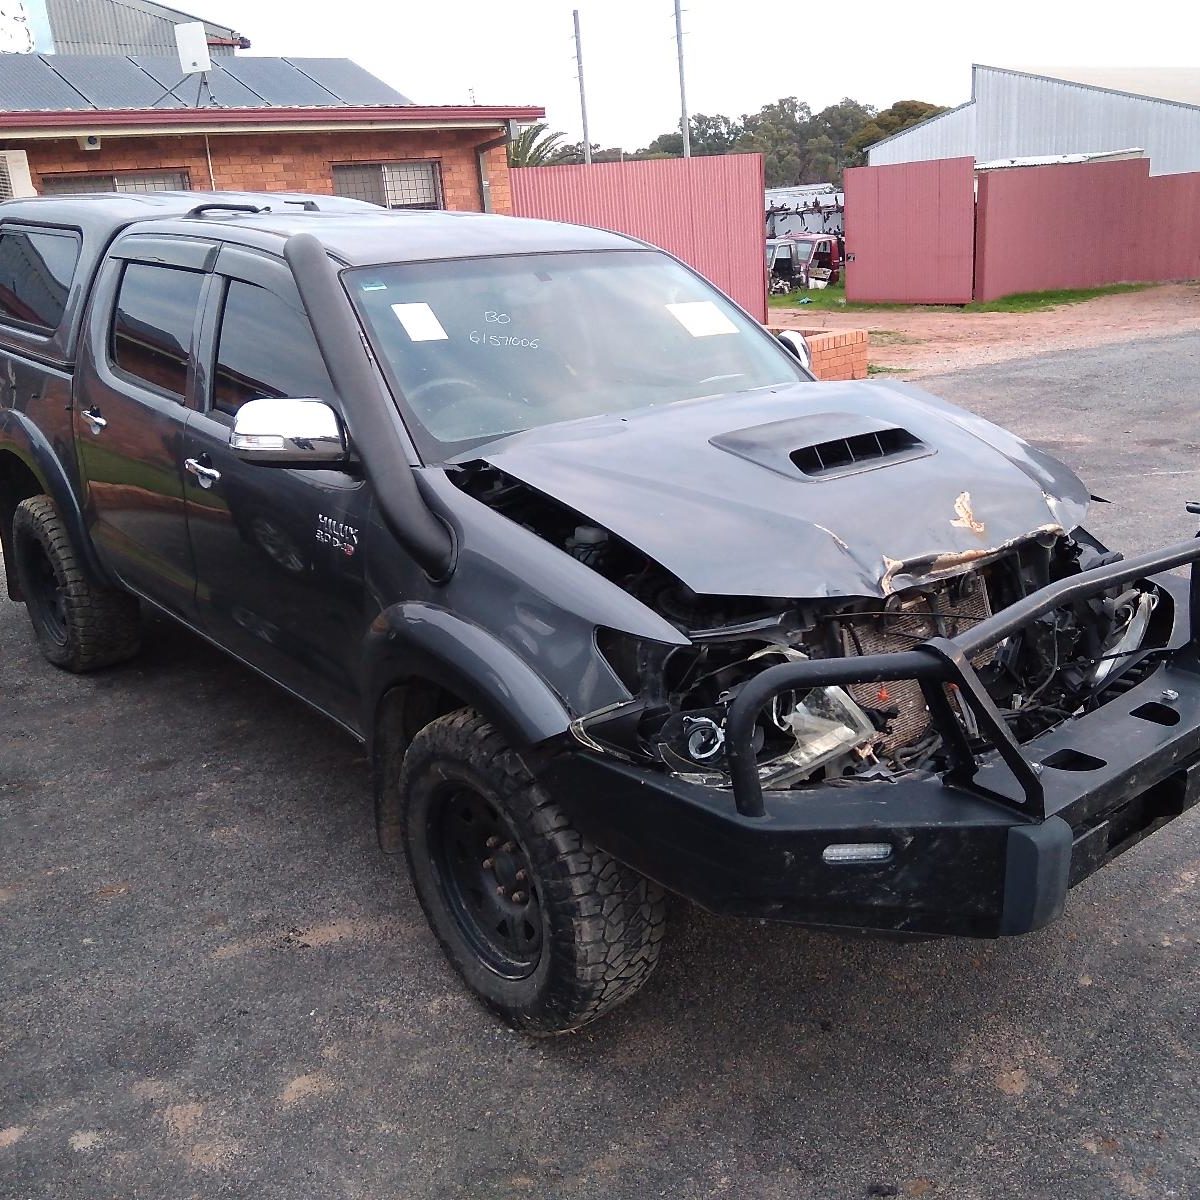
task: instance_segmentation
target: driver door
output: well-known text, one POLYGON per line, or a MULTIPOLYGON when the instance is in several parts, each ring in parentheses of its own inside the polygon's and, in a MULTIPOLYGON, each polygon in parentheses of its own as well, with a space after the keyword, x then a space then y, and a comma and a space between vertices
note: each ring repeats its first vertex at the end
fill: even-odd
POLYGON ((185 500, 197 585, 197 610, 203 629, 220 644, 347 725, 358 725, 357 663, 366 626, 362 545, 370 511, 369 490, 359 476, 341 470, 273 468, 243 461, 228 446, 236 412, 245 401, 270 397, 317 398, 338 406, 324 363, 289 272, 276 258, 226 244, 218 258, 197 355, 205 376, 186 433, 185 500))

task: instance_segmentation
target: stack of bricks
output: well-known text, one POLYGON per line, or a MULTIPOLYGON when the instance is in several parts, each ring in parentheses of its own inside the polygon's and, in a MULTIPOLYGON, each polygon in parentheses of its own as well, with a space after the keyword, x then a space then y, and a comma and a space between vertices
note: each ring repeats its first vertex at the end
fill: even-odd
MULTIPOLYGON (((445 208, 478 212, 482 207, 476 147, 488 134, 477 130, 444 129, 413 131, 294 131, 278 133, 209 134, 212 180, 203 136, 194 134, 120 138, 102 135, 99 150, 82 150, 74 138, 14 143, 27 150, 34 186, 41 190, 42 178, 58 174, 105 173, 116 175, 124 171, 187 171, 193 190, 296 191, 331 195, 333 165, 433 160, 439 164, 445 208)), ((511 192, 504 148, 488 152, 487 169, 494 212, 512 213, 511 192)))
POLYGON ((802 329, 794 331, 803 334, 810 350, 813 373, 822 381, 865 379, 868 375, 869 336, 867 330, 839 330, 802 329))

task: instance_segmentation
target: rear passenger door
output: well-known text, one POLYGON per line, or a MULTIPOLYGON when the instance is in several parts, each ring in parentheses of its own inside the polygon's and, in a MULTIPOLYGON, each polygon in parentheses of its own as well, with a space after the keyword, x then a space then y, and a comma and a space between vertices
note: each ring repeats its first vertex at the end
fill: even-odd
POLYGON ((121 239, 102 268, 88 318, 77 374, 74 410, 75 440, 86 502, 85 516, 100 557, 121 581, 137 593, 190 620, 194 614, 195 579, 185 517, 183 485, 184 433, 196 384, 194 357, 202 300, 216 252, 216 245, 199 240, 136 235, 121 239))
POLYGON ((230 244, 220 251, 198 351, 204 377, 198 411, 191 418, 186 435, 185 460, 198 464, 202 473, 185 478, 188 521, 197 577, 197 609, 202 626, 216 641, 345 723, 358 724, 356 672, 366 621, 360 538, 367 525, 368 491, 358 476, 344 471, 284 469, 243 462, 228 447, 236 411, 248 400, 276 397, 321 399, 337 407, 337 400, 291 275, 278 259, 230 244))

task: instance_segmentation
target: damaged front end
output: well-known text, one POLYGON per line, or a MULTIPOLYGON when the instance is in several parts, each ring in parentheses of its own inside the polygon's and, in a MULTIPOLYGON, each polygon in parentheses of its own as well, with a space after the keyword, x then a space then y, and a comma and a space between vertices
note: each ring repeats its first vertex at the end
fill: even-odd
MULTIPOLYGON (((685 635, 685 645, 668 645, 598 628, 597 649, 630 698, 574 720, 572 731, 580 745, 695 785, 731 788, 737 759, 730 737, 730 712, 749 686, 772 668, 875 661, 937 640, 956 641, 1032 594, 1118 559, 1078 532, 1072 537, 1049 525, 988 551, 961 556, 957 563, 937 554, 905 562, 882 559, 880 596, 798 599, 700 595, 630 543, 493 466, 475 464, 460 471, 459 486, 628 591, 685 635)), ((769 790, 848 786, 946 772, 955 752, 986 750, 989 737, 956 681, 934 686, 921 678, 855 679, 852 665, 846 681, 776 690, 755 713, 748 743, 757 787, 769 790), (954 737, 937 717, 953 716, 954 737)), ((1134 679, 1169 635, 1172 604, 1155 583, 1142 580, 1116 585, 1042 615, 969 659, 977 682, 1014 742, 1019 744, 1071 717, 1094 709, 1134 679)), ((956 521, 975 521, 964 492, 956 521)))
MULTIPOLYGON (((514 435, 452 465, 454 485, 652 610, 662 634, 596 622, 594 655, 576 693, 570 736, 540 759, 540 778, 579 830, 623 862, 712 911, 845 928, 992 937, 1039 929, 1061 912, 1069 888, 1200 800, 1200 605, 1172 570, 1200 559, 1200 537, 1128 560, 1106 550, 1082 531, 1089 493, 1067 468, 977 417, 895 385, 830 384, 815 397, 798 389, 685 404, 514 435)), ((564 591, 588 588, 585 574, 564 572, 564 591)))
MULTIPOLYGON (((634 699, 575 721, 574 734, 590 747, 656 765, 685 781, 719 787, 731 786, 730 710, 744 690, 769 667, 898 654, 934 639, 956 640, 1018 600, 1112 558, 1086 542, 1045 533, 962 575, 908 587, 882 600, 794 602, 757 616, 720 623, 722 604, 691 596, 695 615, 708 621, 678 625, 691 641, 686 647, 660 647, 601 630, 598 646, 634 699)), ((1132 681, 1171 629, 1171 602, 1153 582, 1112 587, 1069 606, 1046 613, 969 660, 979 682, 1018 744, 1071 717, 1095 709, 1132 681)), ((759 784, 766 789, 895 780, 908 774, 946 771, 952 748, 935 719, 927 684, 916 678, 848 682, 775 692, 756 715, 750 742, 759 784)), ((975 713, 953 681, 944 687, 946 703, 966 743, 975 751, 988 745, 975 713)))

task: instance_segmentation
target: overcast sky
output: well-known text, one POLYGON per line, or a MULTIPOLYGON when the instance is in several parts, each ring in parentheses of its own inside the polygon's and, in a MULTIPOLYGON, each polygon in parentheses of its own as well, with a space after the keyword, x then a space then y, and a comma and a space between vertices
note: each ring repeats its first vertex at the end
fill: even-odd
MULTIPOLYGON (((1192 0, 1149 0, 1141 4, 1055 0, 685 0, 684 18, 688 100, 692 112, 737 116, 789 94, 808 101, 814 110, 847 96, 882 108, 898 99, 920 99, 953 106, 969 98, 971 62, 1005 66, 1200 66, 1200 4, 1192 0)), ((635 149, 677 125, 679 109, 672 0, 325 0, 173 0, 207 19, 230 24, 253 41, 252 54, 351 57, 419 103, 467 103, 472 90, 478 103, 544 105, 551 125, 579 141, 580 125, 572 39, 572 8, 581 10, 590 130, 593 143, 635 149)))

